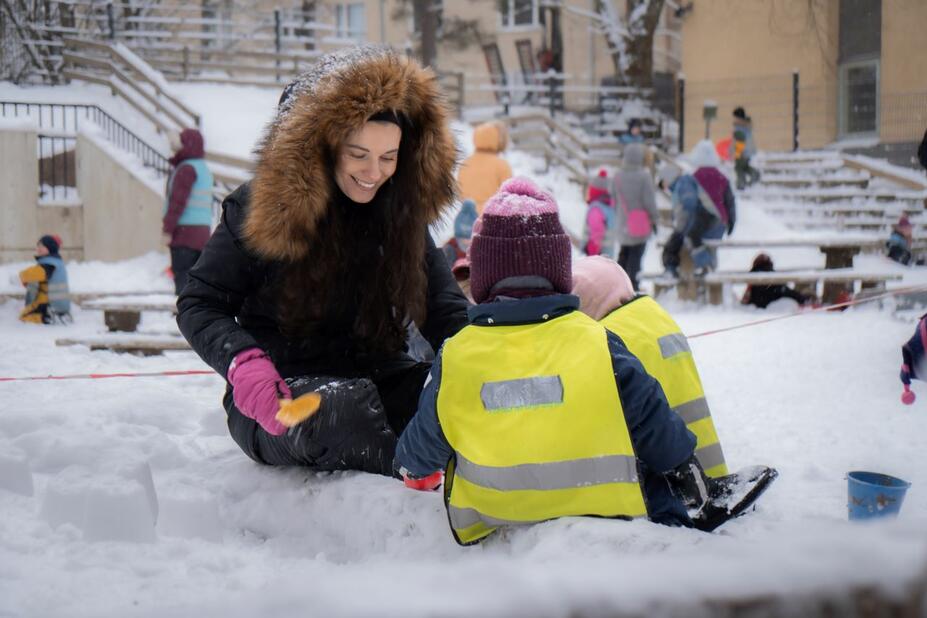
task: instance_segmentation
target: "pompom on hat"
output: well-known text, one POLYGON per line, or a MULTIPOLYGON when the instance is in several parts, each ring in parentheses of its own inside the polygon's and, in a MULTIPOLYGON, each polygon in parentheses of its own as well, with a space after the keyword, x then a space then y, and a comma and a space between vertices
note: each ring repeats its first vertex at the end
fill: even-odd
POLYGON ((595 201, 600 201, 609 204, 613 204, 609 190, 609 181, 606 169, 601 169, 596 176, 592 176, 589 180, 587 196, 587 203, 591 203, 595 201))
POLYGON ((571 257, 571 244, 560 223, 558 207, 552 196, 540 189, 529 179, 517 177, 506 181, 495 195, 487 200, 480 220, 481 226, 473 238, 470 250, 471 274, 471 291, 475 302, 480 303, 490 300, 501 289, 516 289, 529 281, 536 284, 539 280, 548 282, 552 292, 568 294, 572 291, 571 257))

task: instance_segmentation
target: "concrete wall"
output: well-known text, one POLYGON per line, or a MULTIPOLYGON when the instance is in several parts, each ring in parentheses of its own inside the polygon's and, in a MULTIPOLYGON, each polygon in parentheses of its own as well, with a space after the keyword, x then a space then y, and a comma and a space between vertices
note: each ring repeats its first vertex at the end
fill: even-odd
POLYGON ((882 0, 882 49, 880 67, 880 139, 885 142, 907 142, 920 141, 927 126, 927 54, 924 49, 927 35, 927 0, 882 0))
POLYGON ((66 259, 83 259, 83 217, 80 203, 56 205, 40 205, 38 201, 38 188, 37 129, 31 125, 6 122, 0 125, 0 183, 4 190, 0 192, 0 263, 29 260, 34 256, 36 242, 42 234, 54 234, 61 237, 63 244, 61 254, 66 259))
POLYGON ((27 259, 31 256, 36 242, 40 235, 35 212, 38 194, 37 128, 22 124, 8 123, 0 127, 0 188, 0 262, 6 262, 27 259))
POLYGON ((711 138, 715 140, 730 134, 731 111, 740 104, 754 120, 756 144, 763 149, 790 151, 792 123, 792 71, 798 69, 802 86, 801 109, 804 119, 800 145, 804 148, 820 147, 836 137, 836 104, 837 2, 810 3, 805 0, 713 0, 709 2, 696 2, 693 10, 684 17, 682 27, 682 70, 686 78, 685 141, 688 150, 704 136, 703 101, 707 98, 718 102, 718 119, 712 123, 711 138))
MULTIPOLYGON (((800 75, 800 147, 815 148, 831 143, 838 138, 838 80, 839 2, 810 2, 806 0, 715 0, 695 3, 694 9, 684 17, 682 29, 683 71, 686 78, 686 148, 703 136, 702 100, 713 99, 719 103, 719 122, 712 127, 713 140, 729 134, 730 111, 738 105, 744 105, 754 121, 758 147, 773 150, 791 150, 792 111, 791 72, 796 68, 800 75)), ((880 138, 886 143, 919 140, 927 123, 927 56, 923 51, 924 29, 927 24, 927 3, 923 0, 883 0, 880 68, 880 138)))
POLYGON ((163 190, 158 190, 156 181, 141 177, 133 170, 120 163, 108 145, 96 136, 80 133, 77 139, 77 189, 83 203, 84 259, 111 261, 131 258, 153 250, 164 250, 160 243, 163 202, 163 190))

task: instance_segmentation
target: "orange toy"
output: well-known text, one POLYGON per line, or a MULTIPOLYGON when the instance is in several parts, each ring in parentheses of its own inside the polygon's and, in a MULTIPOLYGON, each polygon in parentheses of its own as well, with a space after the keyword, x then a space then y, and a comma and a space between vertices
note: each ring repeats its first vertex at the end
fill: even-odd
POLYGON ((727 137, 719 140, 715 146, 716 151, 720 158, 724 161, 730 161, 730 146, 732 139, 731 137, 727 137))
POLYGON ((280 408, 275 417, 277 421, 287 427, 293 427, 303 422, 312 416, 319 410, 321 403, 321 395, 317 392, 311 392, 294 399, 279 399, 280 408))

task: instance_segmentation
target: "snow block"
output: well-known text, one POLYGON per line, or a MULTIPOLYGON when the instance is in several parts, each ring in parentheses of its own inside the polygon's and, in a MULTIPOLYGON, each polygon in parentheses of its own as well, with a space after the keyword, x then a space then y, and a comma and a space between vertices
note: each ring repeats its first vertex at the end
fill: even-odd
POLYGON ((33 479, 26 454, 22 451, 11 446, 4 446, 0 451, 0 489, 27 496, 32 496, 34 492, 33 479))
POLYGON ((116 464, 103 462, 94 470, 81 466, 70 466, 49 481, 42 506, 42 515, 49 524, 56 527, 66 523, 71 524, 82 530, 85 540, 107 540, 133 542, 152 542, 156 540, 155 527, 158 511, 158 503, 148 462, 132 462, 124 461, 116 464))
POLYGON ((198 538, 212 542, 222 542, 221 523, 217 502, 214 496, 204 491, 189 487, 163 490, 160 499, 161 508, 157 528, 160 535, 187 538, 198 538))
POLYGON ((69 466, 50 479, 46 487, 41 509, 41 515, 51 526, 56 527, 67 523, 81 528, 83 523, 85 506, 85 488, 92 478, 89 470, 80 466, 69 466))
POLYGON ((92 485, 86 488, 84 514, 82 525, 85 540, 96 541, 154 542, 156 539, 154 518, 146 490, 138 481, 117 477, 103 478, 95 477, 92 485))

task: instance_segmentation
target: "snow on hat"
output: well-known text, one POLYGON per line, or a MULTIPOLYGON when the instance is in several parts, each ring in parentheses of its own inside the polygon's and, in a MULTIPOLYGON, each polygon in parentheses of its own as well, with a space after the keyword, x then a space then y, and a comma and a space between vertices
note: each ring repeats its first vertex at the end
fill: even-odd
POLYGON ((698 142, 689 156, 690 161, 696 168, 707 167, 716 167, 720 166, 720 159, 716 151, 715 145, 709 140, 705 139, 698 142))
POLYGON ((601 169, 596 176, 590 177, 588 184, 587 202, 591 203, 595 201, 602 201, 610 204, 612 202, 608 186, 609 185, 607 173, 606 169, 601 169))
POLYGON ((603 256, 597 255, 582 258, 575 262, 572 273, 573 281, 572 293, 580 298, 580 310, 597 321, 601 319, 635 296, 633 285, 625 270, 614 261, 603 256))
POLYGON ((560 223, 557 204, 551 195, 541 190, 530 180, 518 177, 507 180, 494 195, 487 200, 481 218, 481 229, 473 238, 470 249, 471 275, 471 291, 475 302, 480 303, 489 299, 496 290, 533 287, 520 278, 539 277, 549 282, 553 290, 560 293, 570 293, 572 289, 571 264, 571 244, 560 223))
POLYGON ((61 240, 59 236, 55 235, 43 235, 38 242, 46 247, 51 255, 57 255, 59 252, 61 244, 61 240))
POLYGON ((455 218, 454 223, 454 237, 460 240, 470 240, 477 217, 476 205, 474 201, 470 199, 463 200, 461 209, 455 218))

